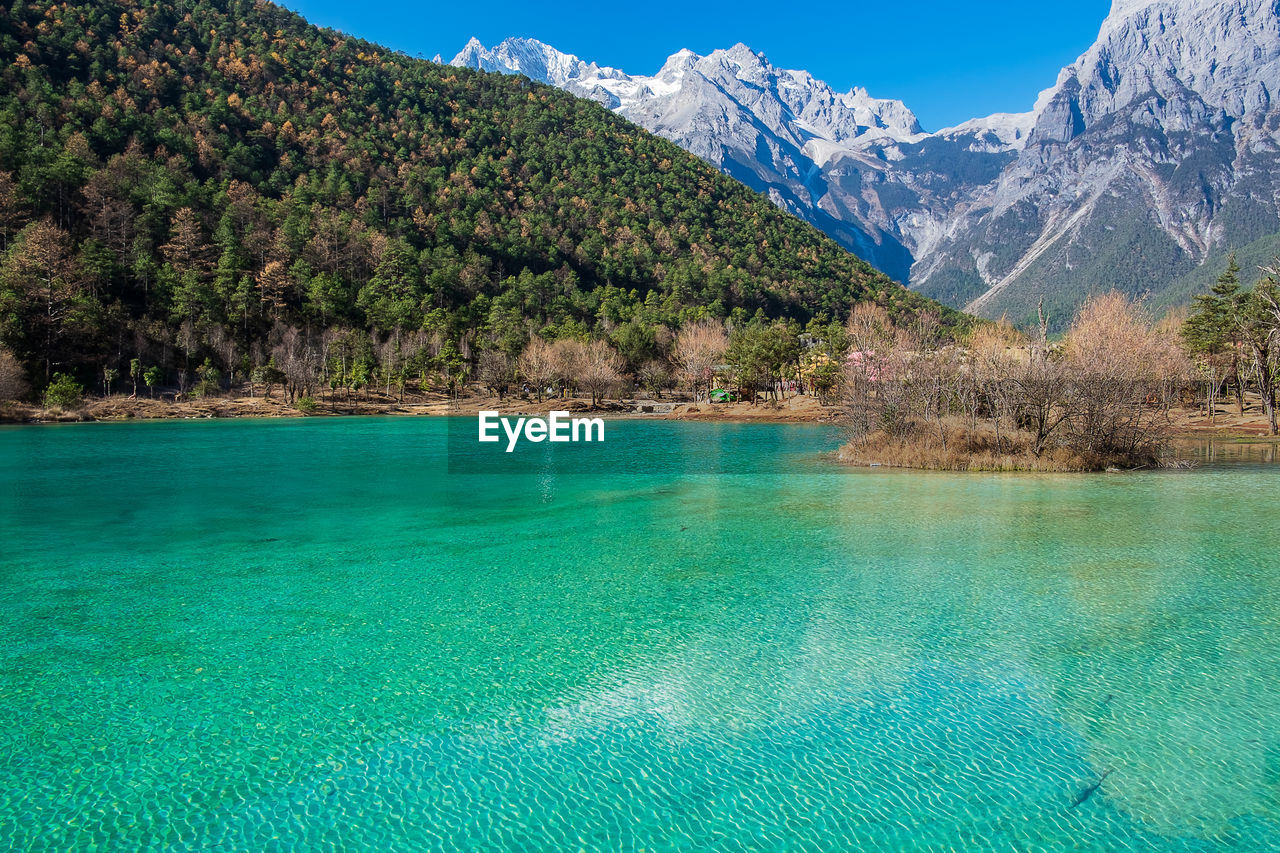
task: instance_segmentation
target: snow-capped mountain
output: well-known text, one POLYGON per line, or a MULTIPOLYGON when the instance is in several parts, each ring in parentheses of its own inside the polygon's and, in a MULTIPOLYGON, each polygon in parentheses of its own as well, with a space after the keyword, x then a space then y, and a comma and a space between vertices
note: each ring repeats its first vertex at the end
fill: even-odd
POLYGON ((1156 297, 1155 302, 1179 302, 1221 270, 1227 251, 1237 249, 1246 272, 1280 250, 1280 107, 1280 1, 1267 0, 1116 0, 1095 44, 1060 74, 1054 86, 1041 95, 1027 142, 999 176, 945 222, 946 237, 916 261, 911 280, 914 288, 986 315, 1025 316, 1042 294, 1062 317, 1087 291, 1114 287, 1156 297))
POLYGON ((488 50, 474 39, 451 61, 456 66, 521 74, 595 100, 640 125, 671 140, 771 198, 776 204, 816 224, 838 241, 899 280, 906 281, 915 253, 942 237, 938 223, 976 179, 989 182, 1023 142, 1031 126, 1031 115, 1001 115, 975 120, 936 135, 924 133, 915 115, 901 101, 875 98, 861 87, 841 93, 804 71, 777 69, 763 56, 740 44, 702 57, 685 49, 671 56, 653 76, 634 76, 566 54, 535 40, 511 38, 488 50), (954 149, 969 155, 963 168, 955 171, 948 162, 954 149))
POLYGON ((892 276, 937 298, 988 315, 1024 316, 1041 296, 1062 315, 1090 291, 1117 287, 1136 293, 1163 291, 1170 302, 1212 273, 1228 248, 1238 248, 1246 262, 1280 245, 1280 105, 1271 103, 1280 86, 1280 0, 1116 0, 1095 44, 1061 74, 1027 113, 994 115, 928 134, 901 101, 875 98, 859 87, 843 94, 805 72, 779 69, 742 44, 703 56, 682 49, 651 76, 637 76, 585 61, 531 39, 509 39, 490 51, 473 39, 451 64, 528 76, 598 102, 691 151, 811 222, 892 276))

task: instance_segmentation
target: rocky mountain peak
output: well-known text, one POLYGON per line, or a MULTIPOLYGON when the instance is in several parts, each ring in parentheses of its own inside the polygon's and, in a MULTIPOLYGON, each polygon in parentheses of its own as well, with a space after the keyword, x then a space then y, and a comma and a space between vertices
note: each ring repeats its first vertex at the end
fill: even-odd
POLYGON ((635 76, 579 60, 533 40, 509 40, 487 52, 473 39, 453 64, 528 75, 597 101, 707 160, 816 226, 887 273, 941 300, 992 316, 1008 311, 1019 320, 1043 295, 1063 318, 1086 292, 1112 286, 1134 294, 1176 292, 1232 248, 1263 261, 1280 249, 1280 11, 1280 0, 1115 0, 1094 44, 1063 70, 1026 113, 999 113, 927 134, 905 103, 873 96, 860 86, 841 93, 804 71, 779 68, 743 43, 702 56, 684 49, 671 56, 653 77, 635 76))

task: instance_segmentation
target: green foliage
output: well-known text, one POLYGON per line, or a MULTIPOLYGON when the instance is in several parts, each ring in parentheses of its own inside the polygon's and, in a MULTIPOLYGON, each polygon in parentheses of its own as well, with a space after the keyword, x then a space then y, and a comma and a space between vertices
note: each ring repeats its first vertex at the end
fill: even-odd
POLYGON ((155 389, 163 380, 163 371, 157 366, 152 366, 145 369, 143 373, 143 380, 153 398, 155 389))
POLYGON ((772 387, 777 380, 794 377, 798 366, 799 352, 798 337, 794 328, 784 321, 776 321, 767 325, 758 318, 731 333, 725 360, 735 374, 738 384, 747 394, 747 399, 753 399, 753 391, 772 387))
POLYGON ((308 415, 315 414, 319 409, 319 405, 315 399, 309 396, 303 396, 296 401, 295 408, 300 412, 308 415))
POLYGON ((1188 350, 1194 354, 1214 355, 1220 352, 1237 337, 1234 317, 1241 309, 1241 296, 1238 276, 1240 269, 1235 260, 1235 255, 1230 255, 1226 269, 1212 288, 1210 293, 1197 296, 1193 303, 1193 312, 1186 321, 1181 331, 1183 340, 1188 350))
POLYGON ((615 329, 611 337, 612 344, 624 361, 628 372, 635 374, 643 364, 654 359, 659 355, 655 328, 636 321, 630 321, 615 329))
MULTIPOLYGON (((843 318, 855 302, 872 298, 900 319, 929 308, 929 301, 894 284, 817 231, 677 147, 622 120, 597 104, 520 78, 442 67, 310 25, 284 8, 248 0, 83 0, 69 4, 32 0, 0 12, 0 183, 11 181, 20 215, 5 231, 42 221, 66 288, 67 319, 38 337, 7 318, 21 316, 41 268, 35 259, 5 260, 0 289, 0 339, 30 365, 60 363, 86 374, 126 329, 139 357, 173 371, 210 358, 224 371, 239 367, 234 353, 270 354, 277 328, 359 329, 383 338, 394 330, 427 330, 448 340, 433 368, 454 380, 465 375, 478 352, 494 347, 514 357, 530 335, 599 337, 619 329, 633 369, 654 354, 647 335, 700 317, 843 318)), ((372 362, 345 365, 343 383, 367 383, 372 362)))
POLYGON ((251 381, 258 385, 268 386, 282 384, 286 381, 285 374, 272 364, 268 364, 255 367, 251 374, 251 381))
POLYGON ((221 372, 214 365, 210 359, 206 358, 202 365, 196 371, 198 381, 192 389, 193 397, 204 397, 216 394, 220 391, 221 372))
POLYGON ((46 408, 74 409, 81 403, 84 392, 83 386, 70 376, 64 373, 56 373, 52 381, 45 389, 43 400, 46 408))

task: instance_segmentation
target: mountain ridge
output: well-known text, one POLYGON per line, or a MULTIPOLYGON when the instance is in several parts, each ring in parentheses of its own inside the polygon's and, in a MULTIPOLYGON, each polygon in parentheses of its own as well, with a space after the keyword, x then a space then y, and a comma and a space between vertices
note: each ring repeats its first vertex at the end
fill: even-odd
POLYGON ((1160 278, 1182 280, 1202 267, 1206 281, 1217 271, 1207 267, 1227 250, 1280 232, 1279 169, 1265 162, 1280 146, 1274 127, 1272 98, 1280 86, 1280 6, 1274 0, 1115 0, 1094 44, 1061 71, 1027 112, 980 117, 927 134, 902 101, 874 98, 860 87, 841 94, 806 72, 777 69, 743 44, 701 56, 682 49, 649 78, 590 63, 530 39, 509 39, 489 50, 473 39, 452 64, 535 76, 552 67, 567 69, 565 76, 547 75, 546 82, 596 101, 685 148, 817 226, 894 278, 942 301, 993 316, 1009 310, 1022 317, 1041 296, 1065 311, 1088 294, 1074 279, 1083 269, 1094 289, 1109 286, 1161 300, 1160 278), (1115 268, 1097 259, 1115 255, 1115 268))
MULTIPOLYGON (((488 50, 473 38, 450 65, 524 75, 598 102, 683 147, 772 199, 777 205, 816 224, 836 240, 899 281, 907 281, 911 254, 916 248, 916 228, 901 228, 881 202, 863 191, 862 181, 889 182, 888 192, 932 195, 929 175, 903 186, 885 164, 901 157, 900 145, 922 160, 917 146, 934 140, 973 147, 988 157, 1001 157, 1021 146, 1031 115, 1000 114, 932 134, 924 133, 915 115, 900 100, 875 98, 860 86, 841 93, 806 72, 775 68, 764 56, 741 44, 702 56, 686 49, 673 54, 653 76, 632 75, 566 54, 533 39, 511 38, 488 50)), ((925 203, 922 212, 931 213, 934 207, 925 203)))

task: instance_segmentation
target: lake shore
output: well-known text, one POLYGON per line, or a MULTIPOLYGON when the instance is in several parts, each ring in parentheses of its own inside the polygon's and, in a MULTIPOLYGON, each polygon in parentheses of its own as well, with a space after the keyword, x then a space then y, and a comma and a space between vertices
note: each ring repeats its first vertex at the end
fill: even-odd
POLYGON ((501 399, 492 395, 472 394, 455 399, 444 393, 414 394, 402 400, 379 394, 317 399, 314 411, 302 412, 276 392, 269 398, 243 395, 204 397, 176 401, 116 395, 90 398, 74 409, 48 409, 19 402, 0 409, 0 423, 23 424, 126 421, 130 420, 374 416, 475 416, 481 411, 496 411, 504 415, 545 415, 553 410, 595 414, 607 418, 795 423, 836 423, 842 412, 838 405, 823 405, 812 396, 793 396, 781 401, 718 403, 697 402, 687 399, 628 398, 602 401, 593 406, 589 398, 577 397, 539 400, 508 395, 501 399))
MULTIPOLYGON (((306 413, 287 403, 278 390, 269 398, 241 394, 179 400, 138 398, 121 395, 89 398, 76 409, 61 410, 20 403, 0 404, 0 423, 13 424, 252 418, 378 416, 474 416, 484 409, 507 415, 545 415, 553 410, 595 414, 607 418, 633 418, 667 420, 779 423, 838 424, 843 414, 840 405, 822 405, 814 396, 794 396, 778 401, 715 403, 685 399, 626 398, 599 402, 593 407, 589 398, 578 397, 541 400, 508 395, 499 400, 496 396, 474 393, 455 399, 444 393, 413 394, 402 401, 379 393, 319 399, 315 411, 306 413)), ((1208 438, 1250 441, 1278 441, 1268 434, 1265 416, 1254 400, 1240 413, 1235 405, 1219 406, 1212 422, 1201 408, 1176 409, 1171 412, 1171 435, 1176 438, 1208 438)))

